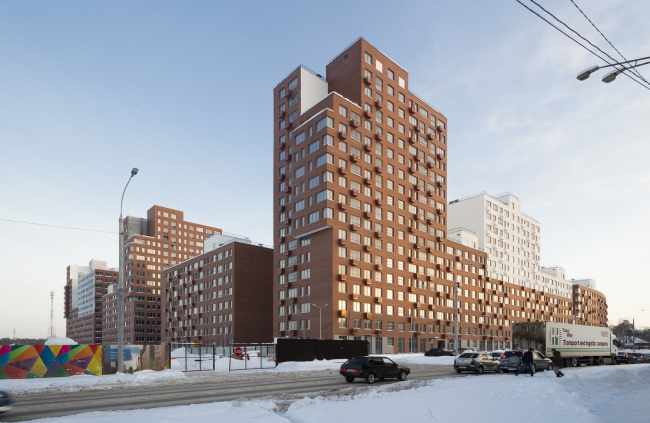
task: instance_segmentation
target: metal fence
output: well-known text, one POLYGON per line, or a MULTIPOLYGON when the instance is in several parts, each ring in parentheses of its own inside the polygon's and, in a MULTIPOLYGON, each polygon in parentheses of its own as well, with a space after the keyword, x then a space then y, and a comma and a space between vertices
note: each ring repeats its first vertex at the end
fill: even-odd
POLYGON ((202 345, 194 343, 170 343, 168 346, 169 355, 168 360, 170 369, 178 369, 184 372, 199 371, 214 371, 216 368, 216 362, 224 356, 223 352, 224 348, 218 348, 211 345, 202 345))
POLYGON ((276 349, 275 344, 239 344, 235 343, 230 346, 229 363, 229 371, 274 368, 276 367, 276 349))

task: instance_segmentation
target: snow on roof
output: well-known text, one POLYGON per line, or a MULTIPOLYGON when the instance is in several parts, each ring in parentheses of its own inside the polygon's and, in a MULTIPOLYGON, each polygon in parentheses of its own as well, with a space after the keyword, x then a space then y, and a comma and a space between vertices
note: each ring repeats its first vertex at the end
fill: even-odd
POLYGON ((69 338, 49 338, 45 343, 45 345, 78 345, 78 343, 73 340, 69 338))

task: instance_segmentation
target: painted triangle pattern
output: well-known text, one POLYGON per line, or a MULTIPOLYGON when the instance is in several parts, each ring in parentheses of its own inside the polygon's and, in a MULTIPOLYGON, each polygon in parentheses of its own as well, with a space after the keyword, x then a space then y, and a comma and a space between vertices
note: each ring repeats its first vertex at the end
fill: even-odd
POLYGON ((102 375, 102 345, 39 345, 35 346, 29 345, 0 345, 0 379, 18 379, 52 377, 65 377, 84 374, 91 375, 102 375))

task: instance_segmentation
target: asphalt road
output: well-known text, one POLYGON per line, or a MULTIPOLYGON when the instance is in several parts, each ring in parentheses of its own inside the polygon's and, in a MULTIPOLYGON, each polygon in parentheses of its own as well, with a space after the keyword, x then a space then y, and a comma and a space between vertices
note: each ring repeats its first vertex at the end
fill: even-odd
MULTIPOLYGON (((11 412, 0 416, 0 421, 12 422, 62 416, 94 411, 125 410, 173 406, 267 397, 279 397, 289 400, 301 398, 308 394, 320 391, 334 391, 338 393, 349 390, 355 391, 368 389, 369 385, 359 378, 352 384, 346 382, 336 371, 328 370, 315 372, 298 372, 273 374, 271 379, 268 373, 246 374, 244 378, 239 379, 231 377, 227 380, 199 375, 184 384, 155 385, 132 388, 116 388, 104 390, 23 395, 15 398, 15 406, 11 412)), ((389 384, 404 384, 404 389, 413 383, 408 382, 450 377, 469 377, 473 374, 456 374, 451 366, 433 365, 411 365, 411 373, 405 383, 392 380, 377 381, 373 386, 379 386, 389 384)))

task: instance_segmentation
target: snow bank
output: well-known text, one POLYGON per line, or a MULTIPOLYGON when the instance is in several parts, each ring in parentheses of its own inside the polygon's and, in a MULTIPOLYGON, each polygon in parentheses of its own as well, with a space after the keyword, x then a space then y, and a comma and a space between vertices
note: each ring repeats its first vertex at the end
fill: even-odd
POLYGON ((45 343, 45 345, 77 345, 79 344, 75 341, 69 338, 49 338, 45 343))
POLYGON ((110 389, 116 387, 124 387, 148 385, 174 381, 187 378, 185 374, 177 370, 168 370, 160 371, 144 370, 130 374, 119 374, 98 376, 86 375, 81 375, 68 377, 52 378, 24 379, 8 379, 0 380, 0 390, 10 392, 15 395, 20 394, 36 393, 58 391, 97 390, 110 389))

